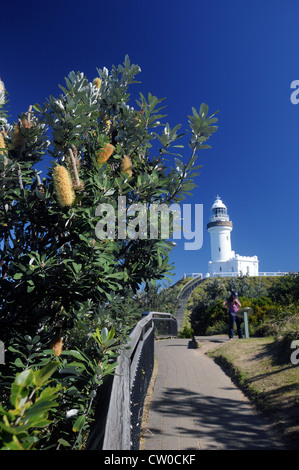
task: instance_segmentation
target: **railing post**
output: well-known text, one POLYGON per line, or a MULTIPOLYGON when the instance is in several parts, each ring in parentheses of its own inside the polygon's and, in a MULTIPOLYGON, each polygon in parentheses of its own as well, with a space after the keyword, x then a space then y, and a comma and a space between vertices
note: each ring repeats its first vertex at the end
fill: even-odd
POLYGON ((5 364, 5 347, 3 342, 1 340, 0 343, 0 364, 3 365, 5 364))
POLYGON ((244 322, 245 338, 249 338, 249 333, 248 322, 248 318, 247 311, 244 311, 243 314, 244 322))
POLYGON ((130 359, 123 350, 119 358, 118 365, 115 372, 114 381, 110 401, 103 445, 103 450, 130 450, 131 445, 130 413, 130 359))

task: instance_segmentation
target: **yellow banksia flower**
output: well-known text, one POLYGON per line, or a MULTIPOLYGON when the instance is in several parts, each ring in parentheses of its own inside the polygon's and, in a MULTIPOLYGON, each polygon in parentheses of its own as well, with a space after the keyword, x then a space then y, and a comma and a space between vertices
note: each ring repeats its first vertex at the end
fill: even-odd
POLYGON ((0 149, 5 149, 6 147, 3 134, 0 132, 0 149))
POLYGON ((114 151, 115 147, 111 144, 108 143, 96 153, 96 159, 98 163, 103 163, 107 161, 112 155, 114 151))
POLYGON ((99 77, 96 77, 93 81, 93 84, 97 87, 95 88, 100 89, 102 81, 99 77))
POLYGON ((53 342, 51 347, 54 352, 54 356, 60 356, 62 352, 63 348, 63 340, 62 338, 58 338, 60 339, 56 340, 53 342))
POLYGON ((60 207, 64 207, 72 205, 75 199, 75 194, 73 188, 71 177, 68 171, 65 167, 61 165, 57 165, 53 171, 53 177, 54 187, 57 198, 58 203, 60 207))
POLYGON ((124 156, 121 166, 121 171, 128 174, 130 178, 132 175, 132 163, 130 157, 126 156, 124 156))

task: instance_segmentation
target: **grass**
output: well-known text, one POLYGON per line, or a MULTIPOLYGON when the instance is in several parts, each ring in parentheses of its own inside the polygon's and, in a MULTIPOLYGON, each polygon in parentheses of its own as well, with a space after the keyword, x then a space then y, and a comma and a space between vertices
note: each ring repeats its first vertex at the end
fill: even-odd
POLYGON ((244 392, 257 406, 261 410, 271 417, 276 429, 290 448, 299 449, 299 364, 295 365, 290 361, 293 350, 273 337, 266 337, 262 338, 253 338, 231 341, 207 352, 216 362, 220 364, 244 392))

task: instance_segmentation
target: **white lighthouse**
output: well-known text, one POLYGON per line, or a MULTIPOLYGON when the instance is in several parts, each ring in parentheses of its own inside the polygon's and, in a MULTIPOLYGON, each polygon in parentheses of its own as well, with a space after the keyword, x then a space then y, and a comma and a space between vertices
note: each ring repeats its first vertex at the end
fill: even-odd
POLYGON ((252 257, 236 255, 234 251, 231 248, 231 233, 233 225, 229 218, 227 211, 227 208, 218 195, 215 201, 211 208, 211 214, 207 229, 210 234, 211 248, 211 259, 208 270, 209 275, 242 275, 258 276, 258 266, 259 262, 257 256, 252 257))

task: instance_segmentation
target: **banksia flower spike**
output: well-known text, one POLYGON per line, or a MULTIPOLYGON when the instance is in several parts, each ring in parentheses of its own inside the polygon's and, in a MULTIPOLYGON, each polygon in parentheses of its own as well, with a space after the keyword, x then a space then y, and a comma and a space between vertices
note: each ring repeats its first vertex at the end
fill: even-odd
POLYGON ((21 132, 21 121, 19 120, 18 124, 15 126, 12 137, 12 144, 14 149, 18 149, 22 147, 24 144, 24 138, 21 132))
POLYGON ((130 178, 132 175, 132 163, 130 157, 126 156, 124 156, 121 166, 121 170, 123 173, 127 173, 130 178))
POLYGON ((19 149, 24 145, 25 141, 23 134, 22 136, 21 128, 28 129, 29 129, 34 126, 30 119, 31 107, 31 105, 27 114, 27 118, 21 119, 18 120, 18 124, 15 126, 12 138, 13 149, 19 149))
POLYGON ((108 143, 102 148, 98 151, 96 155, 96 159, 98 163, 105 163, 112 155, 115 149, 113 145, 108 143))
POLYGON ((74 203, 75 195, 72 184, 71 177, 68 171, 65 167, 61 165, 57 165, 53 171, 53 176, 54 188, 59 206, 64 207, 70 206, 74 203))
POLYGON ((97 79, 96 77, 93 81, 94 86, 95 85, 97 89, 100 89, 102 81, 98 76, 97 79))
POLYGON ((32 126, 33 128, 33 123, 27 119, 26 119, 22 121, 22 126, 27 129, 31 128, 32 126))
POLYGON ((33 127, 33 123, 31 121, 31 115, 32 109, 32 105, 30 105, 27 114, 27 118, 23 119, 22 122, 22 127, 28 129, 32 127, 33 127))
POLYGON ((0 132, 0 151, 6 148, 6 147, 3 134, 0 132))
POLYGON ((63 340, 64 339, 60 338, 54 342, 51 347, 54 352, 54 356, 60 356, 62 352, 63 348, 63 340))

